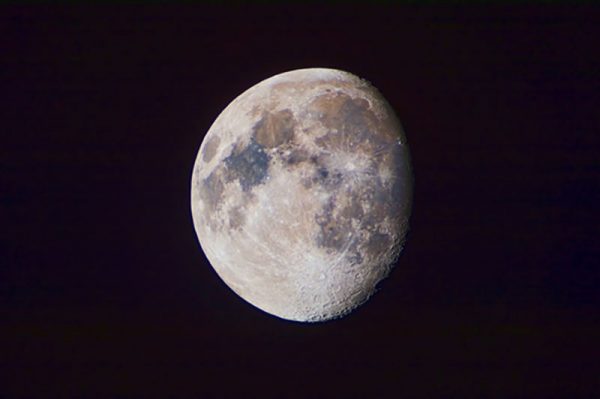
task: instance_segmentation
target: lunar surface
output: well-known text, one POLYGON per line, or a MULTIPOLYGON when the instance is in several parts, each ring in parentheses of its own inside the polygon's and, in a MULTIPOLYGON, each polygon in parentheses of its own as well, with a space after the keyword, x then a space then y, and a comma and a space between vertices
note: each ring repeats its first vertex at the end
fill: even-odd
POLYGON ((253 86, 230 103, 218 117, 204 138, 193 169, 191 203, 194 226, 202 248, 214 269, 224 282, 243 299, 266 312, 284 319, 308 322, 323 321, 345 315, 363 303, 374 293, 377 283, 387 276, 403 247, 411 211, 412 193, 412 176, 409 152, 403 130, 391 107, 372 85, 349 73, 332 69, 313 68, 292 71, 276 75, 253 86))

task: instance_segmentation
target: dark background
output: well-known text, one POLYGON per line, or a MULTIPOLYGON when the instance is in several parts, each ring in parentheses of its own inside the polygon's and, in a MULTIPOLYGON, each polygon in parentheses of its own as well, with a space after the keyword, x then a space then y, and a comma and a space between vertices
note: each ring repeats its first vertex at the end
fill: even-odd
POLYGON ((0 167, 0 397, 140 397, 381 398, 501 397, 546 398, 600 397, 600 259, 598 202, 600 198, 598 39, 600 35, 600 8, 589 6, 542 6, 266 7, 172 7, 157 5, 142 7, 5 7, 0 9, 0 84, 2 93, 0 167), (416 184, 410 236, 396 269, 367 304, 345 319, 314 325, 286 322, 261 312, 234 295, 209 267, 195 236, 189 206, 191 170, 203 136, 222 109, 243 90, 278 72, 312 66, 343 68, 369 80, 383 92, 402 120, 411 147, 416 184))

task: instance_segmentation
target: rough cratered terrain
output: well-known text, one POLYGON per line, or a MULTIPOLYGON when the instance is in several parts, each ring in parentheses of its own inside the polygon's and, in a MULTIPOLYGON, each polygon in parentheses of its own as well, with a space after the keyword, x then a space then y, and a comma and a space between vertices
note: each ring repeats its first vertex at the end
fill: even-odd
POLYGON ((204 139, 195 164, 192 181, 192 210, 195 227, 203 250, 217 273, 238 295, 264 311, 286 319, 302 321, 320 321, 342 316, 362 303, 374 292, 376 284, 387 275, 401 250, 408 227, 412 196, 412 180, 409 155, 403 131, 394 113, 378 91, 368 83, 348 73, 336 70, 314 68, 283 73, 263 81, 236 98, 218 117, 204 139))

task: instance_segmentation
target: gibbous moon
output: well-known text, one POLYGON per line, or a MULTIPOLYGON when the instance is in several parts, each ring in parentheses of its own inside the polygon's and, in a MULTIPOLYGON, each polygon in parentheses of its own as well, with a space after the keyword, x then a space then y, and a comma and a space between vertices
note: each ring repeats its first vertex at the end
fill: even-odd
POLYGON ((388 275, 403 247, 412 205, 412 176, 409 151, 403 130, 394 112, 378 90, 367 82, 347 72, 332 69, 310 68, 278 74, 255 85, 231 102, 217 118, 202 142, 193 170, 191 193, 191 204, 194 226, 202 248, 217 274, 239 296, 259 309, 284 319, 306 322, 322 321, 343 316, 362 304, 374 293, 377 283, 388 275))

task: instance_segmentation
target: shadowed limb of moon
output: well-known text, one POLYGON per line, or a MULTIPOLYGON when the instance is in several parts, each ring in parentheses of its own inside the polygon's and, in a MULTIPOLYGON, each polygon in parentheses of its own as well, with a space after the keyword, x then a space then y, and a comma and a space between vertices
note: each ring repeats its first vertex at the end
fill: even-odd
POLYGON ((195 163, 192 178, 191 205, 194 224, 201 246, 214 269, 224 282, 243 299, 266 312, 285 319, 300 321, 323 321, 345 315, 372 296, 378 282, 387 276, 403 247, 412 206, 412 176, 409 152, 403 130, 392 109, 379 92, 367 82, 349 73, 333 69, 311 68, 282 73, 258 83, 231 102, 217 118, 204 138, 195 163))

